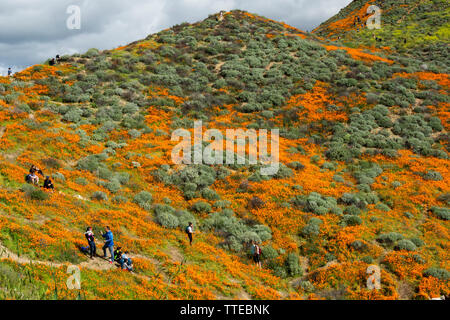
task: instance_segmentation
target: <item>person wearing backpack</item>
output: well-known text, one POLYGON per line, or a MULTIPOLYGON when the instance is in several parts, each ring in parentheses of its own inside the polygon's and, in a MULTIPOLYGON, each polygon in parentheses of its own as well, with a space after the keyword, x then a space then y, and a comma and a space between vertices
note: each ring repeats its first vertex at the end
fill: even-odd
POLYGON ((257 266, 259 266, 259 268, 262 268, 261 263, 260 257, 262 252, 261 253, 261 249, 256 241, 252 241, 252 251, 253 259, 257 266))
POLYGON ((192 222, 189 222, 188 226, 186 227, 185 232, 187 233, 190 243, 191 247, 192 246, 193 236, 193 226, 192 222))
POLYGON ((121 254, 119 263, 120 261, 121 268, 122 270, 133 271, 132 263, 132 259, 128 257, 129 253, 130 252, 126 251, 125 252, 121 254))
POLYGON ((121 257, 123 252, 121 250, 122 248, 121 247, 117 247, 114 251, 114 260, 116 261, 120 261, 121 257))
POLYGON ((88 227, 85 233, 85 236, 88 242, 89 248, 90 258, 93 259, 94 254, 96 257, 96 250, 95 239, 94 235, 92 231, 92 227, 88 227))

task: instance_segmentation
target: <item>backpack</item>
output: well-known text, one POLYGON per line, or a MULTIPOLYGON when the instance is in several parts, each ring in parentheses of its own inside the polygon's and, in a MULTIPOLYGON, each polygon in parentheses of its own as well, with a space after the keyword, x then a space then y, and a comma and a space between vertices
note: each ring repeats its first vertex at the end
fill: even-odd
POLYGON ((256 254, 259 255, 261 254, 261 250, 259 246, 256 246, 255 251, 256 254))
POLYGON ((189 227, 188 225, 185 229, 185 231, 188 235, 190 232, 189 231, 189 227))

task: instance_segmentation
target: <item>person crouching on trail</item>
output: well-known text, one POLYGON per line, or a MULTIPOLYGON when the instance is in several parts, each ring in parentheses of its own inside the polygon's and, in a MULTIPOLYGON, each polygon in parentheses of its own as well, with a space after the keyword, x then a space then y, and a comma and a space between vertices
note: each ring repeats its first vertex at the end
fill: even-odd
POLYGON ((123 270, 127 270, 131 272, 133 270, 132 263, 132 259, 128 257, 129 252, 127 251, 125 251, 125 252, 121 254, 120 261, 121 269, 123 270))
POLYGON ((192 246, 193 236, 193 226, 192 222, 189 222, 189 225, 186 227, 185 232, 187 233, 189 240, 191 246, 192 246))
POLYGON ((94 235, 92 231, 92 227, 88 227, 85 233, 85 236, 88 242, 89 247, 90 257, 92 260, 94 255, 96 256, 96 250, 95 239, 94 235))
POLYGON ((51 177, 47 176, 46 177, 44 181, 43 187, 44 189, 48 189, 52 192, 54 191, 54 187, 53 183, 50 178, 51 177))
POLYGON ((106 232, 102 234, 102 236, 105 240, 105 243, 103 247, 104 257, 106 260, 106 250, 108 249, 110 252, 111 257, 110 262, 111 263, 115 262, 114 261, 114 249, 113 234, 111 231, 109 226, 106 226, 105 231, 106 232))
POLYGON ((261 249, 256 241, 252 241, 252 251, 253 259, 256 264, 260 269, 261 267, 261 262, 260 258, 261 254, 261 249))

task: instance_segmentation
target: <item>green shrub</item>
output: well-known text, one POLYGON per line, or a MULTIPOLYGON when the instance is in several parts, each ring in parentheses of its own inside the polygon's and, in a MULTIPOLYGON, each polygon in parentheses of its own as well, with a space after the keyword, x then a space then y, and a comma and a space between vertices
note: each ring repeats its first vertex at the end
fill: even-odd
POLYGON ((307 225, 303 228, 301 232, 303 236, 310 237, 319 235, 320 229, 320 225, 323 223, 322 220, 314 217, 308 221, 307 225))
POLYGON ((325 162, 322 164, 322 168, 325 169, 332 171, 336 170, 335 169, 335 167, 333 163, 329 162, 325 162))
POLYGON ((251 230, 253 232, 258 236, 261 241, 266 241, 271 239, 272 237, 272 233, 271 229, 267 226, 263 225, 256 225, 252 227, 251 230))
POLYGON ((370 256, 366 256, 362 258, 361 257, 361 261, 368 264, 372 264, 374 259, 370 256))
POLYGON ((422 247, 424 244, 423 240, 422 240, 418 238, 410 238, 412 239, 408 239, 413 243, 415 243, 413 244, 417 246, 415 247, 422 247))
POLYGON ((405 212, 403 213, 405 217, 410 218, 408 219, 414 218, 414 215, 411 213, 409 212, 405 212))
POLYGON ((192 210, 193 210, 200 213, 209 213, 212 209, 210 204, 206 202, 200 201, 198 201, 192 205, 192 210))
POLYGON ((91 195, 91 199, 101 201, 106 201, 108 198, 106 194, 104 192, 100 191, 96 191, 91 195))
POLYGON ((139 207, 140 207, 145 210, 150 210, 151 208, 152 199, 152 195, 150 192, 146 191, 142 191, 136 195, 135 196, 133 199, 133 202, 139 205, 139 207))
POLYGON ((112 202, 118 204, 123 204, 128 202, 128 199, 126 197, 119 195, 116 196, 112 198, 112 202))
POLYGON ((353 226, 362 224, 362 220, 359 216, 351 215, 344 215, 343 224, 346 226, 353 226))
POLYGON ((437 171, 429 170, 423 176, 423 177, 425 180, 438 181, 442 181, 443 179, 442 175, 438 172, 437 171))
POLYGON ((302 275, 303 272, 300 265, 300 261, 298 255, 294 253, 290 252, 287 256, 285 263, 288 275, 293 277, 302 275))
POLYGON ((166 212, 160 212, 156 217, 156 221, 164 227, 173 229, 178 227, 179 226, 179 222, 178 218, 174 215, 166 212))
POLYGON ((395 182, 392 182, 391 186, 395 189, 401 186, 402 184, 402 183, 398 181, 393 181, 395 182))
POLYGON ((80 185, 85 186, 89 183, 87 179, 83 177, 78 177, 74 180, 75 182, 76 183, 80 185))
POLYGON ((446 281, 446 280, 450 279, 450 273, 448 270, 440 268, 434 267, 432 267, 425 270, 424 269, 423 275, 426 277, 431 277, 429 276, 436 278, 440 280, 446 281))
POLYGON ((262 255, 265 259, 270 260, 272 260, 278 257, 279 254, 278 253, 272 246, 266 246, 262 248, 262 255))
POLYGON ((47 168, 56 169, 60 169, 61 167, 61 163, 58 159, 50 158, 45 158, 47 159, 43 159, 42 162, 47 168))
POLYGON ((439 207, 434 206, 429 209, 439 218, 443 220, 450 220, 450 210, 449 208, 439 207))
POLYGON ((194 225, 196 222, 196 220, 194 216, 189 212, 185 210, 176 210, 175 212, 175 216, 177 217, 179 222, 179 226, 184 229, 184 228, 188 226, 189 222, 192 222, 194 225))
POLYGON ((374 207, 382 211, 389 212, 387 211, 391 211, 391 208, 386 205, 387 204, 381 203, 379 203, 374 207))
POLYGON ((40 189, 37 188, 30 193, 29 194, 30 198, 34 200, 42 200, 40 201, 47 200, 49 197, 49 195, 44 191, 40 189))
POLYGON ((92 172, 96 171, 99 168, 100 164, 100 155, 90 155, 86 157, 79 160, 77 164, 77 169, 82 170, 86 170, 92 172))
POLYGON ((359 208, 354 205, 353 205, 346 207, 347 208, 343 211, 347 214, 352 215, 360 215, 361 211, 359 208))
POLYGON ((296 170, 300 170, 304 169, 304 165, 301 163, 297 161, 293 161, 295 162, 291 162, 287 164, 288 167, 296 170))
POLYGON ((321 194, 315 192, 311 192, 308 196, 298 195, 291 199, 291 202, 294 206, 301 207, 308 212, 312 212, 316 214, 321 215, 331 212, 339 211, 337 205, 337 201, 335 198, 322 196, 321 194))
POLYGON ((314 292, 315 290, 315 286, 308 280, 301 280, 299 284, 299 288, 300 288, 304 291, 309 293, 310 292, 314 292))
POLYGON ((415 251, 417 248, 415 244, 411 241, 406 239, 403 239, 398 241, 395 247, 395 250, 400 250, 415 251))
POLYGON ((384 233, 379 235, 376 240, 381 243, 386 244, 392 244, 399 240, 403 239, 403 235, 399 233, 394 232, 390 232, 388 233, 384 233))
POLYGON ((216 208, 221 209, 223 209, 230 206, 231 204, 231 202, 227 200, 219 200, 215 202, 214 202, 213 206, 216 208))
POLYGON ((207 188, 206 188, 202 190, 202 197, 207 200, 216 200, 220 199, 220 197, 214 190, 207 188))
POLYGON ((113 179, 110 181, 105 183, 104 186, 107 189, 112 193, 116 193, 121 189, 121 185, 119 181, 117 179, 113 179))

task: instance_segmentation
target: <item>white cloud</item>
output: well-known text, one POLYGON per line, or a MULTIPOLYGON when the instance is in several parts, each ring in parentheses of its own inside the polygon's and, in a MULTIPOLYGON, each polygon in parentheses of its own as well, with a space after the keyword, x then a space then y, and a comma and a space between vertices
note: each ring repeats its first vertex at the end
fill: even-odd
POLYGON ((276 1, 258 0, 126 0, 3 0, 0 3, 0 71, 4 74, 5 66, 12 66, 16 69, 44 61, 48 58, 59 54, 83 52, 90 48, 109 49, 141 39, 150 34, 183 22, 193 22, 203 20, 210 14, 216 13, 221 10, 243 9, 272 19, 282 21, 304 30, 311 30, 323 21, 330 17, 351 1, 349 0, 282 0, 276 1), (68 30, 65 22, 69 16, 66 12, 68 5, 78 5, 81 9, 81 30, 68 30))

